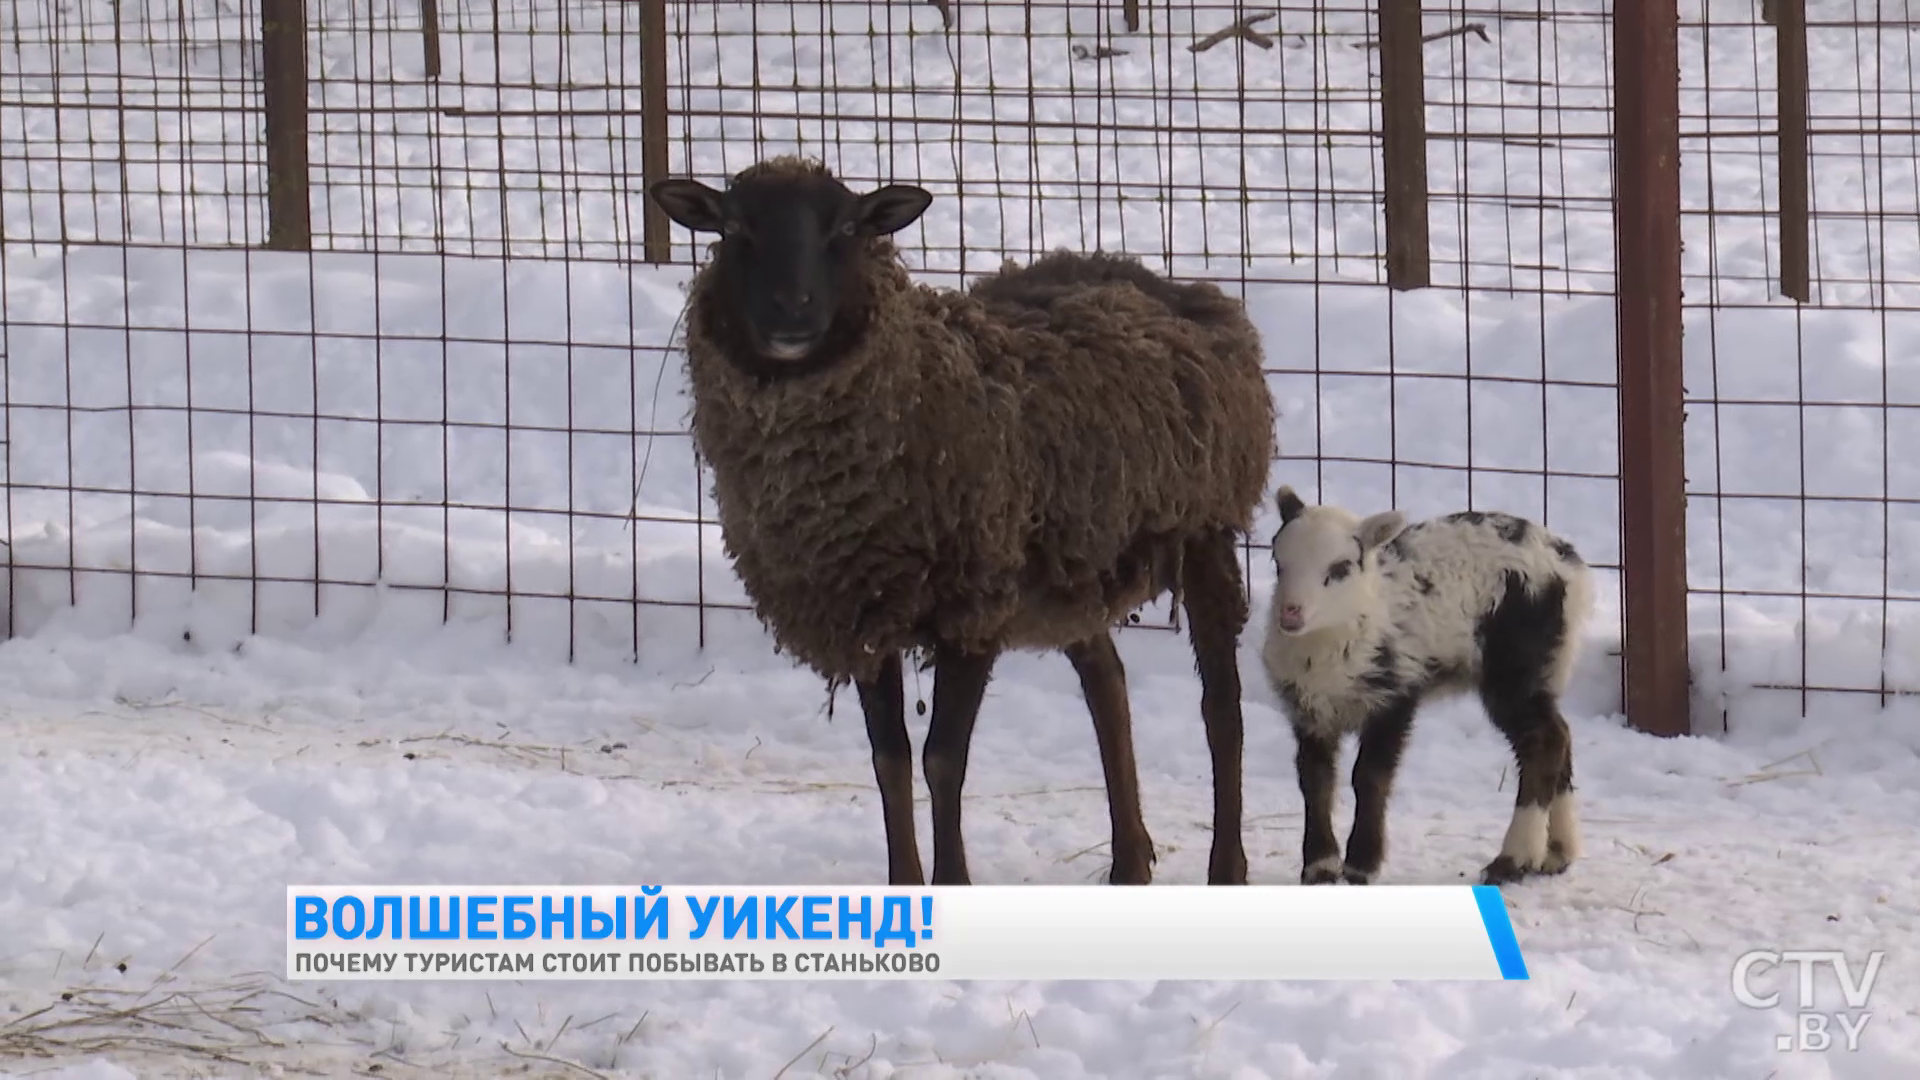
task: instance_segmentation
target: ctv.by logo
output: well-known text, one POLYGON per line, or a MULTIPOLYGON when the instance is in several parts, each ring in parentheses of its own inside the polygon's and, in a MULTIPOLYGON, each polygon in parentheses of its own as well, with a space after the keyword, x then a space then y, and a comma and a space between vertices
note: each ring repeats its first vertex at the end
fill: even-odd
POLYGON ((1775 1037, 1776 1050, 1824 1052, 1834 1046, 1836 1027, 1847 1051, 1857 1051, 1861 1034, 1873 1016, 1867 1007, 1885 952, 1877 950, 1869 954, 1863 971, 1856 977, 1850 959, 1838 950, 1753 950, 1740 955, 1732 970, 1732 987, 1735 1000, 1751 1009, 1775 1009, 1782 1003, 1778 990, 1763 994, 1755 993, 1751 981, 1756 969, 1793 965, 1798 968, 1797 1005, 1794 1030, 1775 1037), (1821 1010, 1816 1007, 1815 974, 1821 967, 1831 969, 1847 1008, 1842 1010, 1821 1010))

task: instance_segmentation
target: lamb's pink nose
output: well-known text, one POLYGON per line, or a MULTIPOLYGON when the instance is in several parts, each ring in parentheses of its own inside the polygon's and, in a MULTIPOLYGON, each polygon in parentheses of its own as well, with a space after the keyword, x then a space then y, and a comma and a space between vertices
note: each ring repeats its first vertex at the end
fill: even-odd
POLYGON ((1304 617, 1301 608, 1297 605, 1288 604, 1282 607, 1280 612, 1279 621, 1282 628, 1288 630, 1300 630, 1304 624, 1304 617))

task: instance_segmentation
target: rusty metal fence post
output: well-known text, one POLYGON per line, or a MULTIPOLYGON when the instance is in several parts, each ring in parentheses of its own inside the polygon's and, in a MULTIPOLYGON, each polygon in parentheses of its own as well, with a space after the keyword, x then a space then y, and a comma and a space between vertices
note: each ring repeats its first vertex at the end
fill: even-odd
POLYGON ((1624 620, 1624 693, 1628 722, 1640 731, 1677 736, 1691 732, 1685 510, 1678 113, 1677 0, 1618 0, 1614 9, 1614 197, 1624 620))
POLYGON ((311 246, 311 212, 309 189, 307 42, 304 0, 261 0, 262 74, 267 182, 267 247, 282 250, 309 250, 311 246))
POLYGON ((1402 290, 1426 287, 1431 284, 1431 273, 1424 52, 1420 4, 1415 0, 1378 0, 1381 89, 1382 150, 1387 285, 1402 290))
POLYGON ((1776 90, 1778 125, 1777 148, 1779 167, 1780 289, 1782 295, 1803 303, 1811 300, 1810 235, 1810 173, 1808 125, 1809 87, 1805 0, 1778 0, 1775 6, 1776 40, 1776 90))
MULTIPOLYGON (((641 149, 642 191, 667 176, 669 164, 668 70, 666 0, 641 0, 639 22, 641 45, 641 149)), ((665 214, 651 199, 643 199, 642 244, 645 262, 663 264, 670 261, 670 223, 665 214)))
POLYGON ((420 14, 424 75, 430 80, 438 80, 442 73, 442 55, 438 21, 437 0, 420 0, 420 14))

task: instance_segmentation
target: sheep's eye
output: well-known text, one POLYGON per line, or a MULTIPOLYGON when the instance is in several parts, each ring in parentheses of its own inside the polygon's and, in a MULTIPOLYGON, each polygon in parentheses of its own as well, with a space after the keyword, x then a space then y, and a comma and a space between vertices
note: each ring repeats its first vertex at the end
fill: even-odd
POLYGON ((1343 580, 1352 572, 1353 566, 1351 560, 1343 560, 1332 565, 1328 570, 1327 579, 1329 583, 1343 580))
POLYGON ((741 224, 737 220, 731 219, 725 219, 722 223, 722 233, 726 236, 736 236, 742 231, 741 224))
POLYGON ((850 219, 841 224, 837 231, 844 236, 853 236, 856 232, 857 228, 857 224, 854 220, 850 219))

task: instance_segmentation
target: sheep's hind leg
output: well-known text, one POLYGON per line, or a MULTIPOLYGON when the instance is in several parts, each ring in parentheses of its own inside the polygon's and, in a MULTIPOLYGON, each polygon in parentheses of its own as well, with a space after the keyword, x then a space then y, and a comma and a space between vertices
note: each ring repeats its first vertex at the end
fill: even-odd
POLYGON ((1108 881, 1113 884, 1149 884, 1155 855, 1141 810, 1125 671, 1109 631, 1066 647, 1065 651, 1078 676, 1094 724, 1106 785, 1110 813, 1112 865, 1108 881))
POLYGON ((1242 834, 1244 720, 1238 656, 1239 637, 1249 616, 1233 532, 1220 530, 1188 542, 1184 555, 1184 600, 1202 693, 1201 707, 1213 769, 1213 837, 1209 865, 1209 884, 1247 884, 1247 865, 1242 834))
POLYGON ((903 670, 899 654, 887 657, 874 681, 855 684, 866 723, 875 774, 881 797, 888 852, 889 885, 924 885, 924 877, 917 847, 913 808, 913 772, 912 751, 904 714, 903 670))
POLYGON ((1342 876, 1348 884, 1369 885, 1377 875, 1384 860, 1386 847, 1386 811, 1394 779, 1410 729, 1415 709, 1413 700, 1400 699, 1373 714, 1362 728, 1352 778, 1355 795, 1355 815, 1347 846, 1342 876))
POLYGON ((933 884, 970 884, 961 826, 961 798, 973 729, 996 658, 995 654, 967 653, 944 645, 935 649, 935 674, 932 710, 923 763, 930 794, 934 840, 933 884))

